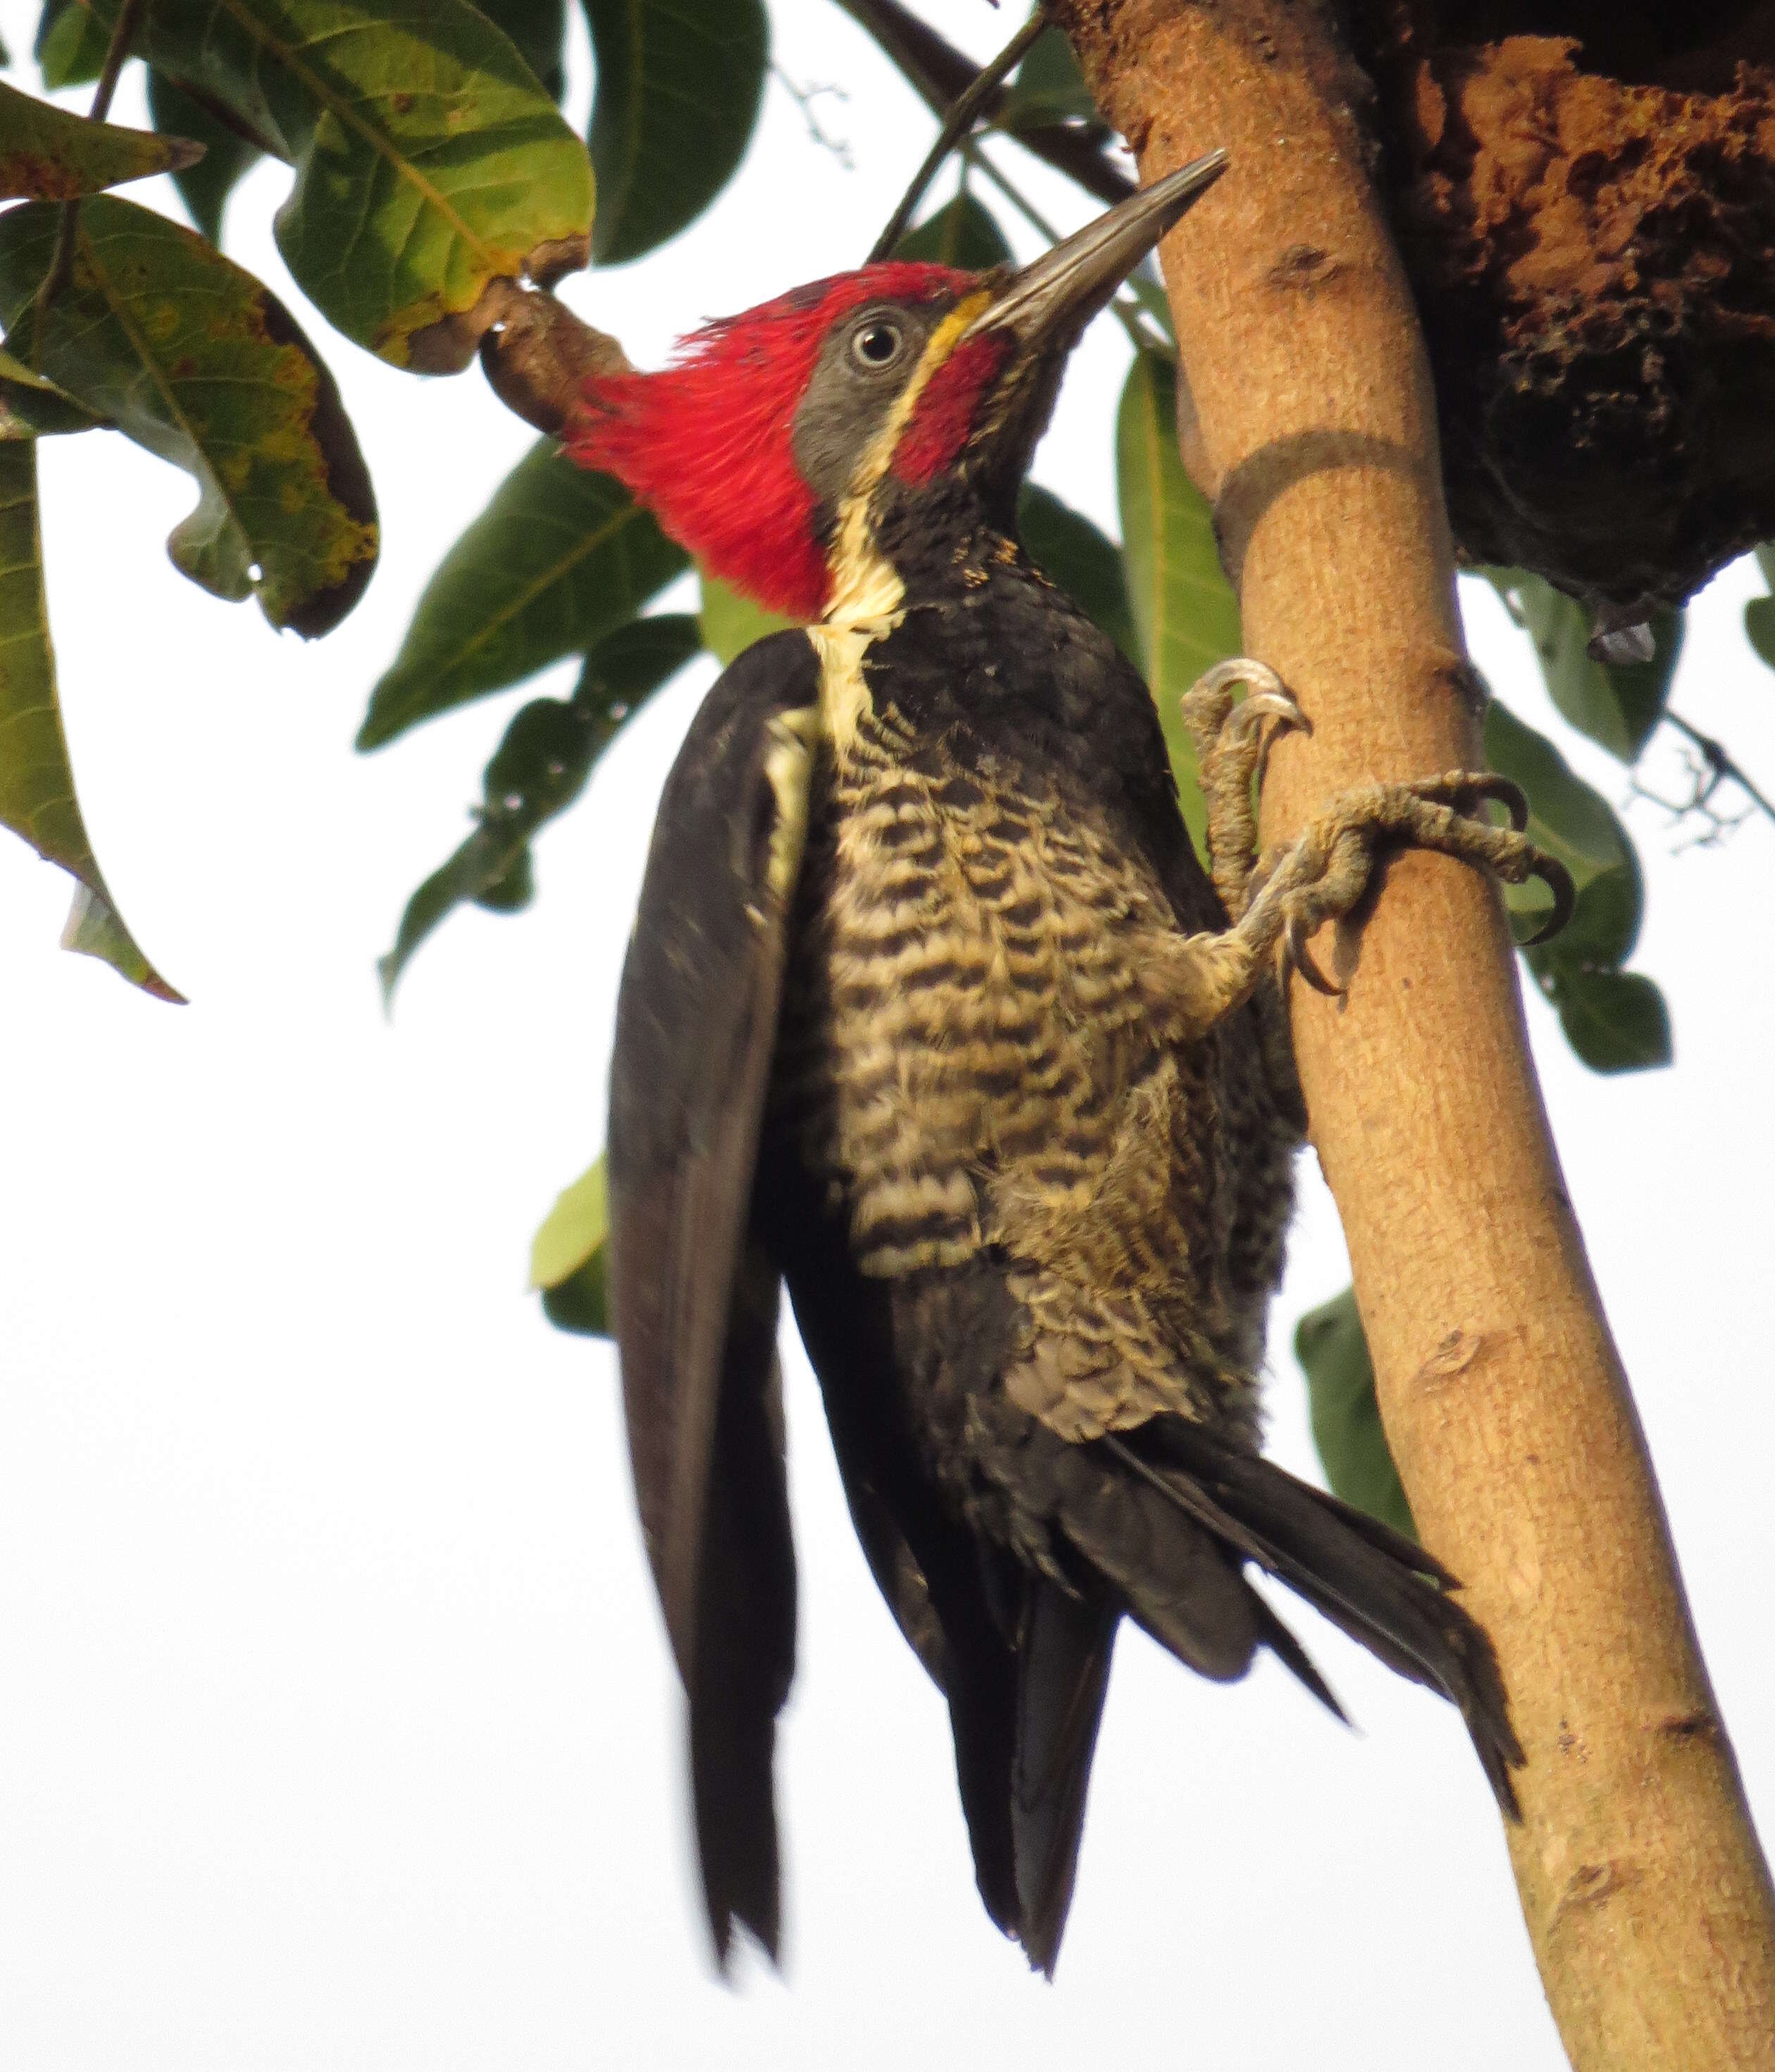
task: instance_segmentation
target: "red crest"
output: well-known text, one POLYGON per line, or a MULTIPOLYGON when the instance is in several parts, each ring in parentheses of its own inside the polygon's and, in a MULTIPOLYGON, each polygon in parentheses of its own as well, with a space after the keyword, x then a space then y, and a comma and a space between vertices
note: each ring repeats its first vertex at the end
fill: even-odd
MULTIPOLYGON (((829 570, 814 526, 816 499, 799 474, 793 450, 794 419, 827 333, 846 314, 870 299, 911 300, 968 291, 975 277, 935 265, 884 263, 801 287, 743 314, 713 323, 683 341, 673 364, 658 373, 612 376, 590 382, 563 442, 577 463, 616 475, 709 573, 776 611, 801 620, 817 619, 826 607, 829 570)), ((943 383, 949 405, 927 430, 922 407, 908 430, 922 467, 940 446, 952 458, 967 427, 953 423, 960 403, 958 384, 943 383)), ((978 380, 967 393, 968 410, 978 398, 978 380)))

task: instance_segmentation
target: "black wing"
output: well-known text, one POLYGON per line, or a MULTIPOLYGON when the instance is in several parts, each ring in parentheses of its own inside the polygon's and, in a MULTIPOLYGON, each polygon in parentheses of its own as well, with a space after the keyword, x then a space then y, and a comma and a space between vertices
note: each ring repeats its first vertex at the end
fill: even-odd
POLYGON ((619 1000, 609 1124, 611 1306, 641 1522, 673 1650, 689 1698, 695 1818, 708 1911, 718 1952, 724 1959, 735 1918, 776 1952, 779 1870, 771 1778, 775 1720, 793 1671, 795 1589, 775 1347, 779 1281, 752 1226, 753 1185, 817 745, 818 670, 805 636, 785 632, 747 649, 719 680, 698 713, 663 794, 619 1000))

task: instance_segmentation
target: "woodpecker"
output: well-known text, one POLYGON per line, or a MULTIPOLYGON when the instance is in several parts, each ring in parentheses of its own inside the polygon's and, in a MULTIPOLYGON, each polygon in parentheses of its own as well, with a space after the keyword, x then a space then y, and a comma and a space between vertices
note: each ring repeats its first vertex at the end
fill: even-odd
POLYGON ((702 704, 662 796, 619 1001, 608 1137, 611 1304, 643 1531, 686 1693, 696 1836, 717 1955, 742 1923, 774 1955, 779 1918, 773 1725, 793 1674, 796 1600, 776 1350, 780 1288, 788 1286, 864 1552, 906 1639, 946 1696, 979 1890, 991 1918, 1051 1975, 1073 1889, 1088 1778, 1118 1623, 1129 1617, 1201 1675, 1233 1679, 1267 1646, 1334 1712, 1332 1695, 1246 1570, 1275 1576, 1393 1667, 1451 1698, 1506 1810, 1521 1754, 1492 1648, 1431 1555, 1260 1457, 1255 1384, 1305 1118, 1288 1055, 1283 988, 1315 927, 1351 910, 1386 845, 1421 845, 1570 892, 1521 833, 1520 796, 1480 775, 1365 787, 1335 801, 1282 853, 1257 864, 1251 788, 1267 740, 1303 717, 1271 672, 1242 660, 1211 673, 1188 697, 1210 808, 1211 876, 1191 849, 1153 703, 1137 672, 1018 545, 1016 495, 1079 332, 1223 168, 1217 152, 1146 188, 1019 273, 888 263, 812 284, 693 336, 673 367, 589 384, 566 442, 575 459, 622 479, 706 569, 797 621, 743 653, 702 704), (1493 826, 1483 802, 1509 796, 1516 826, 1493 826))

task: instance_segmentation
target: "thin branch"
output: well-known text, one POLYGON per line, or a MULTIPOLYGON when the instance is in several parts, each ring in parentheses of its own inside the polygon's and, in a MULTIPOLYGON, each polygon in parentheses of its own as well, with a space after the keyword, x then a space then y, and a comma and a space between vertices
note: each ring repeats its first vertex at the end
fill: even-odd
MULTIPOLYGON (((95 123, 104 121, 108 114, 145 0, 124 0, 112 31, 88 117, 95 123)), ((72 274, 78 224, 80 203, 77 198, 64 203, 51 264, 35 298, 36 313, 39 321, 64 289, 72 274)))
POLYGON ((948 156, 969 134, 983 109, 1048 24, 1040 6, 997 56, 980 69, 951 105, 943 119, 938 135, 869 254, 867 263, 873 265, 888 257, 897 245, 930 183, 948 156))
MULTIPOLYGON (((973 61, 896 0, 837 0, 837 3, 871 35, 935 114, 941 118, 977 73, 973 61)), ((1096 198, 1112 205, 1135 192, 1136 184, 1111 162, 1095 141, 1063 123, 1022 127, 1014 133, 1017 143, 1073 179, 1096 198)), ((998 118, 1004 99, 1002 88, 989 97, 984 111, 989 121, 998 118)))
POLYGON ((1761 812, 1775 823, 1775 804, 1753 783, 1720 742, 1709 736, 1667 708, 1662 717, 1686 736, 1703 758, 1708 773, 1690 810, 1705 805, 1720 781, 1735 783, 1761 812))
POLYGON ((854 156, 849 142, 826 133, 814 110, 814 103, 822 96, 830 96, 842 104, 850 98, 843 88, 834 84, 824 83, 802 87, 797 84, 781 67, 772 61, 769 70, 798 107, 813 142, 830 153, 847 171, 855 169, 854 156))

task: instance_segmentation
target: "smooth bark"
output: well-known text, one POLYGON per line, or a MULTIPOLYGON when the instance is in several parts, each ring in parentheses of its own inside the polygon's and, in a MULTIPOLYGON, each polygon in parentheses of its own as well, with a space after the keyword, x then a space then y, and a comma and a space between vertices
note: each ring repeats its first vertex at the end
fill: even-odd
MULTIPOLYGON (((1467 1601, 1496 1642, 1529 1763, 1519 1780, 1526 1818, 1508 1840, 1540 1971, 1569 2057, 1583 2072, 1775 2066, 1775 1899, 1694 1634, 1645 1442, 1565 1192, 1526 1043, 1515 961, 1496 890, 1445 859, 1399 859, 1363 931, 1351 996, 1339 1007, 1295 986, 1293 1022, 1313 1141, 1344 1219, 1387 1432, 1424 1540, 1468 1584, 1467 1601)), ((1481 766, 1475 683, 1462 650, 1429 373, 1412 302, 1369 175, 1359 116, 1366 88, 1314 0, 1056 0, 1107 115, 1130 141, 1149 180, 1217 144, 1229 147, 1233 168, 1163 254, 1193 417, 1182 428, 1184 458, 1214 501, 1225 557, 1240 590, 1248 650, 1280 670, 1314 724, 1274 755, 1262 802, 1266 838, 1283 837, 1343 785, 1481 766)))

